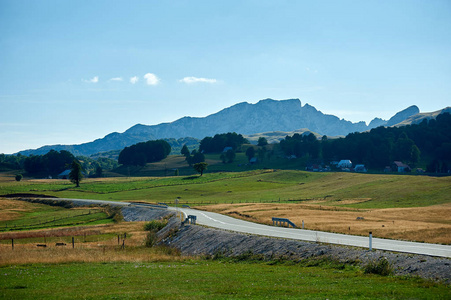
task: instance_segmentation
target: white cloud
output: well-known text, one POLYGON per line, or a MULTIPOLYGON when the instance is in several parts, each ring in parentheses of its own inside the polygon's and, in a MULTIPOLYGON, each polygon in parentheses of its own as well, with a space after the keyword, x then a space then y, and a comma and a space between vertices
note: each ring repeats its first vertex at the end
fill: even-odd
POLYGON ((121 77, 113 77, 115 78, 111 78, 110 81, 123 81, 123 78, 121 77))
POLYGON ((139 80, 140 79, 136 76, 130 78, 130 83, 134 84, 138 82, 139 80))
POLYGON ((158 84, 160 80, 156 75, 151 73, 148 73, 144 75, 144 77, 146 80, 147 85, 156 85, 158 84))
POLYGON ((307 72, 318 73, 318 70, 314 69, 309 69, 311 68, 307 67, 305 69, 307 72))
POLYGON ((82 79, 83 82, 92 83, 97 83, 99 81, 99 77, 97 76, 96 76, 91 79, 87 79, 89 80, 82 79))
POLYGON ((185 77, 182 79, 178 81, 181 82, 189 84, 201 82, 204 83, 217 83, 217 80, 215 79, 202 78, 194 77, 185 77))

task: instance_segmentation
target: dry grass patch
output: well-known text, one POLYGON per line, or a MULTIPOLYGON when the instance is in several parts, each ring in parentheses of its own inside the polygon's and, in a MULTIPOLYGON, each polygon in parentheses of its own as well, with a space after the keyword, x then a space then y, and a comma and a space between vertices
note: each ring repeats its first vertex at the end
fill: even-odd
POLYGON ((124 223, 112 224, 108 224, 88 226, 51 229, 36 230, 28 231, 23 231, 0 233, 0 240, 20 239, 44 237, 60 237, 83 236, 106 234, 119 234, 128 233, 133 235, 129 240, 135 246, 139 244, 136 240, 138 240, 146 234, 143 231, 143 224, 146 222, 122 222, 124 223))
POLYGON ((377 209, 360 209, 308 204, 249 204, 245 205, 221 204, 201 207, 197 208, 229 215, 238 218, 265 224, 272 225, 271 217, 287 218, 300 227, 303 220, 306 229, 333 232, 356 235, 367 235, 370 230, 375 237, 433 243, 451 244, 451 204, 434 205, 429 207, 411 208, 377 209))
POLYGON ((66 238, 60 240, 67 243, 63 246, 57 246, 55 240, 46 243, 46 247, 38 247, 36 242, 18 243, 16 242, 13 250, 10 242, 0 244, 0 265, 28 264, 37 263, 57 263, 80 262, 141 262, 164 261, 179 261, 187 258, 181 256, 179 252, 174 249, 162 247, 148 248, 144 246, 145 242, 146 233, 143 228, 145 222, 124 222, 118 224, 90 226, 48 230, 9 233, 0 235, 0 239, 4 240, 13 238, 17 239, 43 237, 57 237, 66 238), (83 235, 89 236, 90 235, 113 234, 111 238, 92 242, 83 242, 83 235), (73 249, 71 243, 66 240, 72 236, 79 236, 73 249), (126 233, 126 238, 123 248, 122 244, 124 233, 126 233), (117 235, 121 235, 119 244, 117 235))
POLYGON ((34 206, 30 203, 22 201, 17 201, 5 199, 1 198, 3 199, 0 199, 0 220, 5 221, 16 219, 20 217, 21 216, 21 212, 31 211, 34 206))
POLYGON ((0 266, 24 264, 47 263, 93 262, 145 262, 168 261, 181 261, 186 259, 186 257, 181 256, 176 250, 156 247, 157 248, 136 247, 126 246, 124 250, 120 246, 114 245, 100 245, 96 247, 77 247, 73 249, 69 246, 65 247, 52 247, 48 248, 26 247, 15 248, 13 251, 10 246, 0 245, 0 266))

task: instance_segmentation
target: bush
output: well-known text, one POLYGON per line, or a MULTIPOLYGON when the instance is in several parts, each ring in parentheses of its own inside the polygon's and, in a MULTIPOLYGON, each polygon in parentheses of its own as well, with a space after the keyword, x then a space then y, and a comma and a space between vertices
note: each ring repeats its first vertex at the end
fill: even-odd
POLYGON ((157 232, 162 229, 167 225, 167 220, 152 220, 144 225, 144 230, 149 231, 153 231, 157 232))
POLYGON ((385 276, 391 275, 393 272, 393 268, 388 259, 384 257, 380 257, 378 260, 374 260, 369 262, 365 267, 364 269, 364 273, 369 274, 376 274, 380 275, 385 276))
POLYGON ((22 174, 18 174, 15 176, 15 180, 19 182, 20 181, 21 181, 23 177, 22 174))
POLYGON ((146 236, 145 245, 148 247, 153 247, 159 240, 157 234, 157 232, 164 228, 167 224, 168 222, 167 218, 162 220, 153 220, 149 222, 144 225, 144 230, 149 231, 146 236))
POLYGON ((103 207, 104 212, 108 215, 108 218, 113 220, 116 223, 123 221, 123 217, 121 209, 121 207, 117 206, 107 205, 103 207))

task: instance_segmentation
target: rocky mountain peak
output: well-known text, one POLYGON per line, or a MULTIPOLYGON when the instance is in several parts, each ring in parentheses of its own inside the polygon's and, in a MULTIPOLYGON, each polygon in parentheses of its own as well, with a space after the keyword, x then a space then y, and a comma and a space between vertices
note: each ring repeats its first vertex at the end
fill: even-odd
POLYGON ((392 126, 399 123, 412 116, 419 113, 420 112, 419 108, 415 105, 413 105, 397 113, 386 122, 388 123, 384 126, 392 126))

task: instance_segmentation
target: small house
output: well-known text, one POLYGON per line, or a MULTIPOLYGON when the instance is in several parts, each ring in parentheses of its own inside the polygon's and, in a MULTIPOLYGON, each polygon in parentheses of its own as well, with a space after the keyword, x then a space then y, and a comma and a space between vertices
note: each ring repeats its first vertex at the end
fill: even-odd
POLYGON ((399 161, 394 161, 392 165, 392 167, 393 171, 401 173, 406 172, 411 172, 411 168, 407 165, 399 161))
MULTIPOLYGON (((71 171, 71 169, 68 169, 64 171, 57 175, 58 179, 69 179, 69 175, 71 171)), ((87 176, 85 172, 82 172, 82 174, 85 178, 87 176)))
POLYGON ((69 175, 71 171, 72 170, 68 169, 64 171, 59 174, 58 175, 58 179, 68 179, 69 177, 69 175))
POLYGON ((337 165, 338 168, 351 168, 352 166, 352 162, 349 160, 340 160, 340 161, 337 165))

